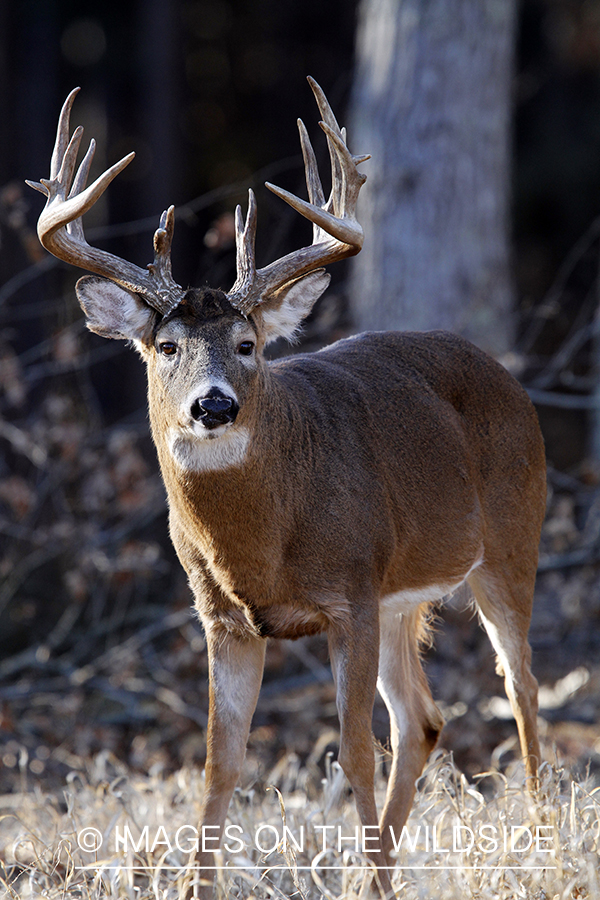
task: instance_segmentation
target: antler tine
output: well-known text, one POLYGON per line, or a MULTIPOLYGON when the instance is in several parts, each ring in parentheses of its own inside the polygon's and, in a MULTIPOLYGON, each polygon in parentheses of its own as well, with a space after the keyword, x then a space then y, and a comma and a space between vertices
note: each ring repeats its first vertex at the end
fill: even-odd
POLYGON ((153 242, 155 253, 155 266, 164 260, 170 262, 170 254, 174 230, 174 219, 175 207, 172 205, 166 210, 161 215, 159 227, 155 232, 153 242))
POLYGON ((306 128, 302 120, 298 119, 298 126, 305 169, 305 174, 308 193, 310 203, 322 206, 325 202, 325 198, 320 177, 318 171, 316 157, 306 128))
POLYGON ((322 119, 321 125, 327 137, 327 143, 330 160, 332 177, 332 185, 330 199, 330 204, 336 208, 339 203, 341 187, 342 175, 338 156, 331 142, 330 134, 335 134, 341 138, 344 143, 346 139, 345 130, 340 127, 329 103, 321 87, 312 77, 308 75, 307 80, 314 94, 322 119), (329 132, 322 126, 327 124, 329 132))
POLYGON ((324 121, 320 123, 327 137, 332 169, 332 190, 329 200, 325 201, 314 152, 303 122, 298 121, 309 198, 308 202, 267 182, 265 186, 313 223, 313 241, 311 245, 291 253, 260 270, 256 270, 254 260, 254 236, 256 213, 252 194, 252 214, 249 208, 246 226, 242 229, 241 211, 237 213, 237 280, 227 296, 232 304, 245 314, 275 294, 284 285, 328 264, 356 254, 362 247, 363 231, 355 216, 357 197, 366 176, 357 171, 356 165, 370 156, 353 157, 345 143, 345 130, 340 128, 321 88, 313 79, 308 78, 324 121), (249 221, 253 221, 251 244, 245 235, 251 231, 249 221))
POLYGON ((329 127, 345 138, 345 133, 342 135, 345 129, 341 129, 330 105, 321 87, 311 76, 307 76, 307 80, 313 92, 323 120, 329 127))
POLYGON ((174 280, 172 276, 171 259, 171 248, 174 231, 175 213, 175 207, 172 205, 162 213, 159 226, 155 232, 153 240, 154 252, 154 262, 147 266, 154 280, 154 289, 161 298, 161 302, 165 302, 168 307, 171 298, 176 297, 178 293, 181 300, 181 288, 174 280))
MULTIPOLYGON (((91 166, 95 154, 96 142, 92 137, 87 151, 77 171, 69 196, 70 198, 79 194, 85 189, 91 166)), ((77 240, 85 243, 85 238, 83 229, 82 216, 79 217, 68 223, 66 227, 67 233, 71 235, 77 240)))
POLYGON ((255 256, 255 243, 257 223, 257 209, 255 193, 249 188, 248 207, 245 221, 239 204, 236 208, 235 220, 236 260, 237 278, 232 288, 227 295, 231 303, 246 316, 256 304, 254 298, 257 286, 257 280, 260 276, 256 269, 255 256))
POLYGON ((75 171, 77 157, 83 134, 83 127, 79 126, 74 132, 66 148, 59 171, 55 179, 57 183, 61 188, 60 193, 63 198, 69 192, 75 171))
MULTIPOLYGON (((70 115, 74 101, 81 88, 76 86, 69 94, 64 103, 60 113, 55 144, 51 158, 50 173, 50 179, 52 180, 58 177, 65 155, 65 151, 69 143, 70 119, 70 115)), ((84 132, 80 125, 80 135, 84 132)))
MULTIPOLYGON (((345 127, 340 127, 328 101, 322 89, 319 85, 310 75, 306 77, 313 91, 322 116, 323 122, 331 128, 341 139, 345 146, 347 136, 345 127)), ((361 155, 351 155, 354 162, 357 165, 370 159, 372 154, 365 154, 361 155)))
MULTIPOLYGON (((326 204, 324 193, 318 170, 316 158, 307 130, 302 120, 298 119, 298 126, 303 157, 305 168, 305 174, 308 194, 310 205, 325 208, 326 204)), ((313 243, 317 243, 321 240, 326 239, 319 225, 313 222, 313 243)))
POLYGON ((357 171, 355 159, 350 153, 342 137, 335 133, 325 122, 320 122, 321 127, 327 136, 329 145, 332 149, 336 162, 336 171, 340 172, 339 182, 337 191, 332 188, 333 212, 335 216, 354 216, 358 197, 360 189, 366 180, 366 175, 357 171))
POLYGON ((75 88, 67 97, 60 114, 49 179, 41 179, 40 183, 26 182, 47 197, 46 205, 38 220, 38 235, 43 246, 60 259, 110 279, 128 290, 141 295, 145 301, 163 315, 173 310, 183 298, 184 290, 172 280, 170 254, 174 217, 172 208, 164 213, 155 236, 155 261, 144 269, 105 251, 90 246, 85 239, 81 218, 95 203, 111 182, 134 159, 135 153, 130 153, 103 173, 90 186, 86 185, 95 149, 93 140, 74 177, 76 159, 83 131, 80 125, 69 139, 71 109, 79 88, 75 88))
POLYGON ((255 243, 257 223, 257 206, 254 192, 249 188, 248 197, 248 208, 245 223, 242 216, 241 206, 236 207, 236 257, 239 272, 244 275, 255 267, 255 243))
POLYGON ((336 241, 343 243, 347 246, 346 256, 355 255, 361 249, 363 237, 362 228, 352 215, 345 218, 340 218, 324 209, 314 206, 310 203, 299 198, 285 190, 270 184, 266 183, 268 189, 286 202, 304 217, 318 226, 329 236, 336 241), (349 251, 355 247, 354 252, 349 251))

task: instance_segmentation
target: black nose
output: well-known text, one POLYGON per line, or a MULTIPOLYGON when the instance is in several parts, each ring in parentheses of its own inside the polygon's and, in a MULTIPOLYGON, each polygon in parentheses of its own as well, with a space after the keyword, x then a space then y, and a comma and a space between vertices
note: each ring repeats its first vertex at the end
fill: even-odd
POLYGON ((205 397, 195 400, 191 408, 191 414, 194 420, 201 422, 206 429, 211 430, 221 425, 234 422, 239 410, 239 406, 235 400, 217 388, 211 388, 205 397))

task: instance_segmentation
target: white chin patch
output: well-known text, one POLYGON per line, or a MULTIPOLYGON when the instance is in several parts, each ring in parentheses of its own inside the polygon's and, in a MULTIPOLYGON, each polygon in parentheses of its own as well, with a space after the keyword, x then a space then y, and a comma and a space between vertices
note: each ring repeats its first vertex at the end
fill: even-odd
POLYGON ((233 428, 229 426, 222 426, 223 430, 219 427, 200 436, 171 429, 168 440, 169 449, 177 465, 183 470, 196 472, 221 470, 242 465, 245 459, 250 438, 250 434, 247 428, 233 428))

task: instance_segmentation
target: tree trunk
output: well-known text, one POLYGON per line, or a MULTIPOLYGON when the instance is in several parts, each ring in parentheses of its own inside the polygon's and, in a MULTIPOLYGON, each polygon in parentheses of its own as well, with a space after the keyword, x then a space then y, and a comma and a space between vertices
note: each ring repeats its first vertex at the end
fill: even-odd
POLYGON ((361 0, 351 130, 352 152, 371 152, 373 159, 361 168, 369 175, 358 212, 365 229, 365 245, 353 266, 351 300, 355 323, 361 330, 391 328, 422 330, 444 328, 459 332, 496 355, 510 349, 513 337, 513 292, 510 273, 509 233, 511 84, 517 0, 361 0))

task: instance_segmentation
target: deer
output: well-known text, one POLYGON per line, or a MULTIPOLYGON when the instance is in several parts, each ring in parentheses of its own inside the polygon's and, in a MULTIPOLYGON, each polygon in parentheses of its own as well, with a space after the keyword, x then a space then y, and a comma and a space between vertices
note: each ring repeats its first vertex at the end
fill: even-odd
MULTIPOLYGON (((291 340, 330 282, 325 266, 359 253, 364 233, 356 217, 357 198, 366 177, 357 170, 370 156, 353 156, 322 89, 310 77, 331 161, 332 192, 326 200, 308 131, 298 119, 309 201, 268 183, 266 187, 313 224, 312 243, 258 269, 255 258, 257 204, 251 189, 246 217, 236 207, 236 280, 230 290, 181 287, 170 270, 175 207, 164 212, 154 236, 154 261, 142 268, 86 243, 81 219, 135 155, 131 152, 86 187, 95 146, 94 140, 75 172, 82 127, 69 136, 71 110, 78 88, 70 93, 60 115, 49 180, 29 184, 47 197, 37 228, 41 244, 59 259, 89 271, 76 283, 77 296, 91 332, 132 343, 146 363, 150 425, 168 498, 170 535, 189 582, 206 638, 209 667, 209 709, 202 824, 220 836, 241 768, 262 679, 267 639, 327 634, 340 725, 339 762, 352 789, 360 821, 370 834, 369 851, 380 896, 393 897, 390 876, 394 863, 392 828, 397 835, 409 815, 417 781, 445 723, 429 688, 420 657, 430 606, 468 584, 494 651, 516 722, 528 785, 535 783, 540 756, 537 728, 537 691, 528 639, 541 528, 546 506, 545 451, 536 413, 524 389, 501 364, 455 333, 374 332, 350 336, 320 350, 267 361, 264 348, 278 336, 291 340), (384 807, 379 817, 374 796, 375 753, 371 727, 376 689, 389 709, 392 761, 384 807)), ((195 859, 205 897, 211 894, 214 852, 200 849, 195 859)))

